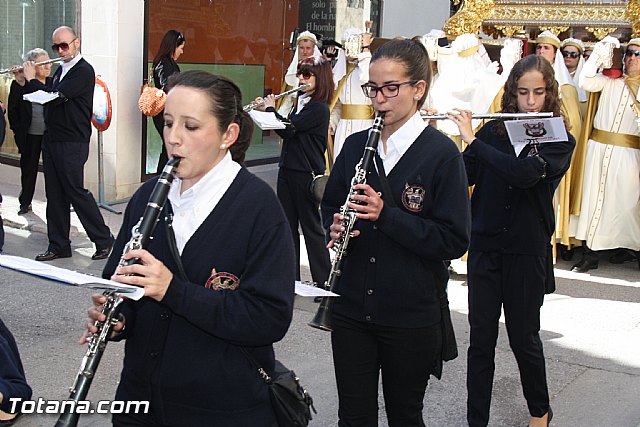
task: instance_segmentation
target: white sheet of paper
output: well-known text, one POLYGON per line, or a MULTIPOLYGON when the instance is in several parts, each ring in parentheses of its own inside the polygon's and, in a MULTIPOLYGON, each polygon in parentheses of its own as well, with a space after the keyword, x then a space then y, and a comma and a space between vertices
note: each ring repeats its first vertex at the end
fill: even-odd
POLYGON ((306 284, 300 281, 295 281, 295 294, 305 297, 314 297, 318 296, 322 297, 327 296, 340 296, 333 292, 314 286, 306 284))
POLYGON ((279 120, 273 112, 264 112, 256 110, 251 110, 249 114, 255 124, 263 130, 282 129, 286 128, 285 124, 279 120))
POLYGON ((509 138, 513 146, 517 156, 527 144, 534 142, 539 143, 558 142, 567 141, 568 137, 562 117, 553 117, 551 118, 541 118, 521 120, 505 120, 505 124, 509 138))
POLYGON ((72 285, 100 290, 114 290, 117 294, 134 300, 138 300, 144 296, 144 288, 128 285, 62 268, 41 262, 22 257, 13 256, 0 254, 0 265, 7 268, 20 271, 72 285))
POLYGON ((38 91, 31 93, 23 95, 23 99, 27 101, 36 103, 41 104, 45 104, 59 97, 58 92, 47 92, 42 90, 38 90, 38 91))

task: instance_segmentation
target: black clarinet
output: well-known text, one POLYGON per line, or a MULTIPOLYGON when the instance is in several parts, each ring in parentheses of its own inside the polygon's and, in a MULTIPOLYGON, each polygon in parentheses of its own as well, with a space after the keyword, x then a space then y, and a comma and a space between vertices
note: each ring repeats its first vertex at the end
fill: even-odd
MULTIPOLYGON (((98 330, 88 339, 89 343, 87 350, 83 358, 75 381, 70 389, 69 401, 74 401, 72 405, 62 405, 65 410, 60 416, 55 427, 76 427, 80 416, 76 409, 79 402, 85 400, 101 359, 114 328, 120 318, 120 306, 125 299, 112 290, 102 292, 106 299, 101 311, 107 318, 104 322, 95 321, 94 325, 98 330)), ((126 266, 140 263, 140 259, 125 259, 124 256, 131 250, 144 248, 153 234, 159 218, 168 197, 168 193, 176 170, 181 158, 170 158, 159 177, 150 197, 142 217, 133 229, 131 238, 124 248, 118 267, 126 266)))
MULTIPOLYGON (((384 113, 378 113, 373 124, 366 143, 363 155, 359 162, 355 168, 355 173, 351 181, 351 187, 345 202, 340 208, 340 212, 343 217, 342 222, 344 229, 338 240, 334 244, 335 256, 331 266, 330 274, 327 281, 324 286, 325 290, 334 291, 341 275, 347 247, 352 236, 353 230, 357 219, 356 215, 357 211, 348 207, 348 205, 355 194, 362 194, 362 190, 355 190, 356 184, 365 184, 367 175, 373 163, 384 122, 384 113)), ((308 324, 312 327, 327 331, 332 331, 331 321, 334 299, 333 297, 323 297, 315 316, 308 324)))

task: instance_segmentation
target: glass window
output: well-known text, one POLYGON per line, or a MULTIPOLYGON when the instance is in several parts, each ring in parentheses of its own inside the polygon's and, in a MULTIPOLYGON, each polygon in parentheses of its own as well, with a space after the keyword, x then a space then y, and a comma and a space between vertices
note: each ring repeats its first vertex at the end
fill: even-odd
MULTIPOLYGON (((0 68, 2 69, 21 64, 26 53, 37 47, 45 49, 51 58, 58 57, 51 50, 51 33, 64 22, 75 29, 79 7, 79 0, 0 0, 0 53, 0 68)), ((13 138, 13 133, 8 130, 4 144, 0 150, 0 154, 6 157, 18 157, 18 151, 13 138)), ((13 74, 0 74, 0 99, 6 106, 13 74)), ((52 75, 57 66, 55 64, 52 68, 52 75)))

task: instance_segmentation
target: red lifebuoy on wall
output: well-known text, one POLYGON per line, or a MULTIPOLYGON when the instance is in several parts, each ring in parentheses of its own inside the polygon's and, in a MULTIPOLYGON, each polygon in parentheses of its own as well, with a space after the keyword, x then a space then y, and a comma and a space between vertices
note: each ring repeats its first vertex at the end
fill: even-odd
POLYGON ((106 84, 97 76, 94 89, 93 112, 91 122, 98 131, 105 131, 110 125, 112 114, 112 107, 109 90, 106 84))

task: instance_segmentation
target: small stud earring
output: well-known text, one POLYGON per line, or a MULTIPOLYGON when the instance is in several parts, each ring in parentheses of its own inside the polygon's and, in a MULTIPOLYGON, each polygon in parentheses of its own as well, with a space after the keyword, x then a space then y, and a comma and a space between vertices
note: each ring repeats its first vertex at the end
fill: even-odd
POLYGON ((415 96, 414 99, 417 100, 420 98, 417 96, 415 96))
POLYGON ((227 145, 225 144, 221 144, 220 147, 220 149, 226 149, 227 147, 227 145))

